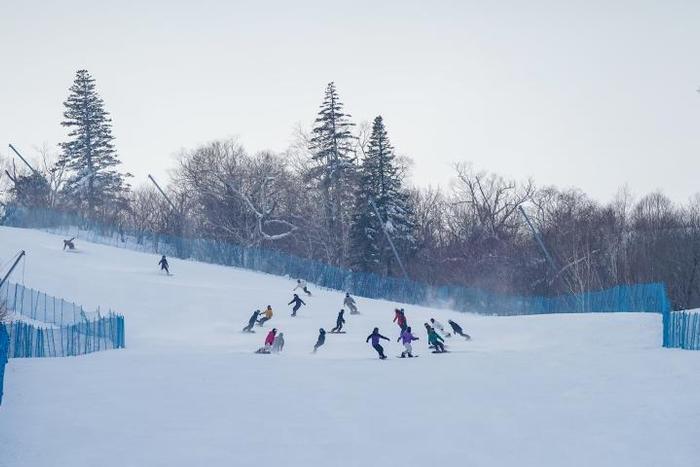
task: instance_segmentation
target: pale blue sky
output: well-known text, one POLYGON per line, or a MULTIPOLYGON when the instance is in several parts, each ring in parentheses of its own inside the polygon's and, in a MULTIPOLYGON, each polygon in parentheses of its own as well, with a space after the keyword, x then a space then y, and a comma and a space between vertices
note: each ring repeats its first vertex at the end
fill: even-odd
POLYGON ((135 174, 137 184, 150 172, 163 179, 177 151, 214 139, 235 136, 250 150, 284 150, 296 125, 311 126, 327 81, 335 81, 347 110, 358 123, 382 113, 396 149, 414 159, 413 184, 447 184, 455 161, 471 161, 477 167, 517 178, 533 177, 538 183, 580 187, 602 201, 610 198, 625 182, 637 194, 661 188, 679 202, 700 191, 700 29, 700 1, 406 2, 285 2, 197 1, 108 2, 61 0, 0 3, 0 153, 7 155, 9 141, 31 156, 35 145, 59 143, 66 135, 60 124, 63 103, 77 68, 89 68, 113 118, 117 146, 126 169, 135 174))

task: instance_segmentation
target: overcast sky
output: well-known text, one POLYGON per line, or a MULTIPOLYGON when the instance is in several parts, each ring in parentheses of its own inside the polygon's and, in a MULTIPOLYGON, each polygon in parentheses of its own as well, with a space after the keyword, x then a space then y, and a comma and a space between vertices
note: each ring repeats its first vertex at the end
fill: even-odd
POLYGON ((135 175, 135 185, 145 180, 147 172, 164 178, 176 152, 217 138, 238 137, 249 151, 286 149, 298 124, 310 128, 328 81, 335 81, 346 109, 357 123, 382 115, 397 152, 414 158, 413 184, 448 184, 454 161, 470 161, 478 168, 520 179, 531 177, 540 185, 577 186, 600 200, 609 200, 624 183, 636 194, 661 189, 680 202, 700 190, 700 1, 524 1, 518 2, 438 1, 252 2, 230 1, 21 1, 0 1, 0 153, 8 157, 10 141, 30 156, 44 142, 54 146, 66 137, 60 124, 64 101, 77 69, 89 69, 113 119, 117 147, 125 167, 135 175))

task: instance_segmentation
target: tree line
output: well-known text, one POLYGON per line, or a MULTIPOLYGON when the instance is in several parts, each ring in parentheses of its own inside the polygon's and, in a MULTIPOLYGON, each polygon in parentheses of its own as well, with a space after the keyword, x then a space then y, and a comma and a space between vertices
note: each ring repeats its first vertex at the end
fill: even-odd
POLYGON ((635 199, 624 188, 608 203, 597 202, 579 190, 536 185, 533 180, 517 181, 475 169, 466 162, 455 164, 454 180, 448 188, 415 187, 408 183, 411 159, 396 154, 383 118, 379 114, 371 124, 355 124, 345 109, 334 83, 328 84, 311 131, 299 131, 289 149, 280 153, 265 151, 250 153, 234 139, 218 140, 181 152, 166 190, 168 201, 150 183, 131 188, 129 174, 122 171, 111 131, 111 118, 97 92, 94 79, 86 70, 79 70, 70 89, 62 123, 69 131, 55 158, 47 147, 41 149, 39 162, 32 171, 5 160, 4 197, 0 209, 15 206, 58 209, 117 226, 141 238, 151 232, 178 236, 211 238, 246 246, 270 248, 339 266, 436 284, 457 284, 510 294, 542 294, 577 293, 621 284, 665 282, 675 308, 699 307, 700 299, 700 194, 681 206, 657 191, 635 199))

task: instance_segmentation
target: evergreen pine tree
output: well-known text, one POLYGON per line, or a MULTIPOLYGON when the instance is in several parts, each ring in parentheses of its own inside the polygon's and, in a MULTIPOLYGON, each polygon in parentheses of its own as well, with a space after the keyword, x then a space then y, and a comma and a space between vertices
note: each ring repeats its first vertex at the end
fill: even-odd
POLYGON ((123 195, 128 188, 125 178, 131 175, 119 173, 116 168, 120 163, 113 142, 111 120, 102 100, 95 89, 95 81, 87 70, 79 70, 65 102, 64 120, 61 125, 69 128, 68 141, 60 144, 62 151, 59 164, 63 165, 69 174, 64 187, 64 194, 69 204, 83 211, 89 216, 95 215, 98 209, 114 211, 120 208, 124 199, 123 195))
POLYGON ((374 119, 367 152, 361 164, 357 195, 350 236, 351 240, 351 261, 357 269, 391 275, 395 259, 382 228, 383 221, 400 255, 410 255, 415 249, 415 216, 407 192, 403 189, 401 173, 395 159, 394 150, 390 142, 381 115, 374 119), (374 203, 382 219, 379 219, 370 204, 370 200, 374 203))
POLYGON ((350 115, 343 113, 343 107, 333 82, 326 86, 325 97, 315 122, 310 143, 312 159, 317 163, 311 174, 319 181, 323 202, 324 219, 335 258, 342 263, 347 256, 348 236, 348 228, 352 214, 353 200, 353 190, 356 172, 354 146, 355 137, 351 134, 351 128, 355 125, 349 121, 350 115))

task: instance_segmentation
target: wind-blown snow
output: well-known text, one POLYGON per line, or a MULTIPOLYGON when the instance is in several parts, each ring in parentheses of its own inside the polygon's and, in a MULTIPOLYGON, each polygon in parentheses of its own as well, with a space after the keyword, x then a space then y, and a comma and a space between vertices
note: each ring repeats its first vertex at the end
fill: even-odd
MULTIPOLYGON (((0 411, 0 467, 29 466, 367 466, 685 466, 696 465, 700 450, 700 352, 662 349, 660 317, 654 314, 601 314, 512 317, 485 317, 404 305, 410 322, 420 339, 415 347, 421 358, 400 360, 396 325, 392 323, 394 303, 356 298, 362 316, 346 314, 348 334, 329 336, 317 355, 310 353, 320 327, 333 328, 343 294, 311 287, 314 293, 296 319, 289 316, 292 279, 170 258, 172 278, 159 274, 156 256, 77 241, 78 253, 62 252, 60 237, 36 231, 0 228, 0 259, 7 259, 19 249, 27 250, 25 284, 90 307, 110 307, 126 315, 127 349, 68 358, 11 360, 7 366, 4 399, 0 411), (282 355, 253 355, 266 334, 240 334, 252 310, 271 304, 274 310, 273 325, 285 333, 286 347, 282 355), (446 324, 448 317, 460 322, 474 340, 449 339, 451 354, 435 355, 427 352, 422 323, 432 316, 446 324), (375 325, 394 342, 385 344, 390 360, 380 362, 365 339, 375 325)), ((21 268, 12 280, 22 282, 21 268)))

